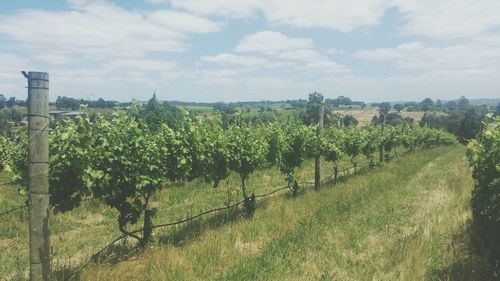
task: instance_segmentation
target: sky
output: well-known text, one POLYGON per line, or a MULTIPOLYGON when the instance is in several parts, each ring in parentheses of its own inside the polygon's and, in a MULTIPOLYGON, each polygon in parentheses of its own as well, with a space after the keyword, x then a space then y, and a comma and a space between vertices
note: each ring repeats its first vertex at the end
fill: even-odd
POLYGON ((500 1, 495 0, 247 0, 50 0, 0 0, 0 94, 26 99, 26 82, 20 71, 49 71, 51 101, 60 96, 89 99, 103 98, 122 101, 147 100, 155 93, 160 100, 177 100, 198 102, 280 100, 302 98, 315 91, 331 99, 341 95, 364 101, 420 101, 427 97, 445 100, 456 99, 463 95, 469 98, 500 98, 500 1))

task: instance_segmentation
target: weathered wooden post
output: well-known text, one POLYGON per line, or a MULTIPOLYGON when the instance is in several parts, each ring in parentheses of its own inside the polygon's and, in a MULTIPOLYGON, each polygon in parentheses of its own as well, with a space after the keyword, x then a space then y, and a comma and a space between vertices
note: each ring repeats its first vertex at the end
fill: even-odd
MULTIPOLYGON (((380 163, 383 163, 385 160, 385 145, 383 144, 382 143, 379 149, 379 159, 380 163)), ((386 113, 383 113, 383 117, 382 128, 383 132, 385 131, 386 115, 386 113)))
MULTIPOLYGON (((320 169, 321 163, 321 158, 319 154, 318 154, 315 159, 315 190, 318 191, 321 187, 321 167, 320 169)), ((320 105, 318 127, 317 136, 320 137, 322 136, 324 119, 324 107, 325 105, 323 101, 322 101, 320 105)))
POLYGON ((49 87, 49 75, 45 72, 29 72, 27 75, 24 71, 23 74, 28 80, 28 129, 29 133, 28 154, 29 165, 28 170, 29 204, 29 228, 30 250, 30 280, 41 280, 45 281, 50 280, 50 247, 49 238, 50 234, 49 223, 49 184, 48 180, 49 166, 49 105, 48 101, 49 87))

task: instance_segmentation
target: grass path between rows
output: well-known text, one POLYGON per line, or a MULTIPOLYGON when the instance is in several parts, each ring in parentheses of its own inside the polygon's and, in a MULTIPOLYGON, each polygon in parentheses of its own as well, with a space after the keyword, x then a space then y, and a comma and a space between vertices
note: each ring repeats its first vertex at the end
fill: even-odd
MULTIPOLYGON (((349 179, 333 187, 328 185, 319 192, 307 192, 295 198, 284 195, 259 202, 254 218, 234 220, 216 224, 201 221, 180 231, 188 232, 196 228, 194 234, 180 241, 167 240, 151 247, 140 255, 117 264, 92 266, 77 277, 83 280, 457 280, 456 267, 460 247, 457 237, 464 233, 470 216, 469 201, 473 183, 467 165, 463 147, 455 146, 423 151, 398 159, 375 171, 370 171, 349 179)), ((462 272, 463 280, 475 280, 462 272)))

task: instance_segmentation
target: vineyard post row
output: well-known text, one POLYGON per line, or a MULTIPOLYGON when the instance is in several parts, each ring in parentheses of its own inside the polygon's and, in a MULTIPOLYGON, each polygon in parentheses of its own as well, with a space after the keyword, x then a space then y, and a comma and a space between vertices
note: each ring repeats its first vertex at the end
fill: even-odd
MULTIPOLYGON (((248 123, 240 122, 224 128, 221 122, 183 117, 171 127, 165 124, 155 130, 148 127, 144 120, 138 117, 139 107, 134 106, 128 112, 116 111, 110 120, 100 115, 61 120, 52 130, 51 135, 52 140, 50 163, 49 177, 51 194, 50 203, 55 210, 68 211, 79 206, 82 199, 89 197, 99 198, 119 212, 118 226, 122 234, 137 239, 142 248, 147 243, 156 209, 149 206, 150 195, 166 186, 166 182, 178 182, 203 177, 216 187, 218 182, 227 178, 232 170, 240 175, 245 207, 249 216, 255 211, 255 195, 249 196, 246 192, 246 182, 251 173, 257 169, 272 166, 277 167, 285 176, 287 184, 295 194, 299 189, 294 170, 307 158, 322 156, 334 165, 334 183, 337 179, 339 159, 349 157, 356 175, 358 164, 358 158, 363 155, 367 156, 370 167, 375 167, 374 154, 381 145, 388 154, 398 145, 403 145, 412 152, 419 147, 427 148, 444 144, 457 143, 452 136, 441 131, 425 128, 404 126, 400 127, 336 128, 327 128, 322 136, 318 136, 318 126, 295 123, 280 124, 276 122, 254 127, 248 123), (127 226, 136 224, 142 215, 144 219, 143 236, 136 235, 136 231, 129 231, 127 226)), ((39 133, 48 134, 48 119, 44 117, 47 127, 42 126, 27 138, 22 134, 14 141, 0 137, 0 146, 6 146, 7 169, 22 189, 34 174, 26 167, 27 159, 33 159, 26 155, 25 141, 40 139, 39 133)), ((47 116, 40 112, 30 112, 30 123, 36 117, 47 116)), ((38 147, 30 144, 30 151, 39 151, 38 147)), ((42 159, 37 159, 34 163, 41 167, 42 159)), ((48 84, 37 90, 48 90, 48 84)))

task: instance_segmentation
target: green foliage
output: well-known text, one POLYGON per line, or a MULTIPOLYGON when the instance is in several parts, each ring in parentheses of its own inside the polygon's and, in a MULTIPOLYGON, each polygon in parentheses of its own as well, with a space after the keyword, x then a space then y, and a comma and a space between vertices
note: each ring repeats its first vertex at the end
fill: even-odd
POLYGON ((300 120, 306 125, 317 125, 319 122, 319 115, 322 104, 324 103, 324 107, 323 123, 325 127, 336 126, 338 127, 341 121, 342 117, 340 114, 334 112, 334 110, 331 104, 325 102, 322 94, 315 92, 309 95, 309 101, 307 104, 306 110, 300 114, 300 120))
POLYGON ((356 171, 357 162, 358 162, 357 158, 362 152, 363 147, 366 145, 366 131, 353 128, 347 128, 345 131, 344 145, 345 149, 345 153, 350 157, 351 161, 354 166, 356 171))
MULTIPOLYGON (((256 170, 264 167, 275 166, 284 174, 288 185, 296 192, 299 187, 294 173, 307 157, 324 156, 326 160, 334 163, 334 170, 338 170, 337 162, 344 155, 348 155, 356 167, 359 155, 363 154, 374 164, 373 154, 380 145, 385 145, 388 150, 402 143, 412 149, 454 143, 454 138, 449 134, 431 128, 370 127, 366 130, 353 127, 339 129, 327 128, 322 138, 317 135, 317 126, 308 126, 293 122, 284 123, 276 122, 256 126, 248 124, 239 114, 235 115, 235 123, 225 129, 221 118, 197 118, 193 120, 185 112, 175 116, 172 127, 163 119, 152 129, 146 116, 138 105, 133 105, 129 111, 115 111, 109 119, 100 114, 80 116, 74 119, 59 120, 50 131, 50 167, 49 178, 52 207, 57 211, 67 211, 79 206, 82 199, 91 197, 103 199, 106 204, 118 212, 118 227, 122 232, 139 240, 142 246, 147 242, 155 210, 149 206, 150 197, 169 183, 204 178, 215 187, 233 171, 240 176, 247 214, 252 215, 255 209, 255 197, 247 194, 246 183, 250 175, 256 170), (144 230, 141 236, 128 232, 130 226, 139 222, 142 217, 144 230)), ((27 184, 27 134, 19 132, 12 138, 0 137, 0 164, 10 172, 14 180, 20 184, 21 192, 25 192, 27 184)), ((151 106, 158 106, 153 98, 151 106)))
POLYGON ((197 119, 195 125, 195 129, 191 131, 189 145, 191 148, 193 163, 193 169, 192 176, 196 177, 200 176, 211 182, 213 187, 217 187, 220 181, 226 179, 229 174, 229 166, 228 139, 223 130, 222 125, 220 120, 213 120, 197 119))
POLYGON ((366 129, 366 140, 364 145, 362 149, 362 151, 365 156, 369 161, 371 167, 373 168, 375 165, 375 161, 374 154, 379 150, 381 145, 383 145, 384 138, 383 140, 384 133, 383 128, 380 126, 371 126, 366 129))
POLYGON ((381 115, 389 113, 389 112, 391 108, 391 107, 390 103, 386 102, 385 102, 378 104, 379 110, 379 114, 381 115))
POLYGON ((155 94, 148 102, 140 111, 141 118, 143 118, 147 124, 150 129, 155 131, 159 129, 162 125, 164 123, 168 124, 171 127, 175 127, 176 123, 176 117, 180 114, 180 110, 176 107, 171 105, 166 102, 162 103, 159 103, 156 98, 155 94))
POLYGON ((427 111, 433 108, 434 106, 434 101, 428 97, 421 102, 419 104, 419 108, 424 111, 427 111))
POLYGON ((476 236, 481 252, 488 256, 493 265, 497 267, 500 260, 500 157, 500 117, 494 117, 490 113, 487 117, 483 130, 477 138, 469 143, 468 148, 468 155, 470 164, 473 170, 473 176, 475 180, 475 188, 472 195, 472 203, 473 219, 472 221, 473 231, 476 236))
POLYGON ((451 111, 445 115, 438 115, 435 113, 425 113, 419 124, 423 127, 426 126, 431 128, 442 129, 454 134, 460 139, 460 142, 465 143, 474 138, 481 129, 481 120, 487 112, 485 109, 478 107, 470 107, 465 111, 451 111))
POLYGON ((92 192, 92 182, 88 182, 87 170, 93 162, 94 141, 97 133, 94 129, 92 124, 89 118, 85 116, 74 119, 64 119, 59 121, 51 132, 50 137, 50 153, 49 188, 51 196, 51 205, 58 211, 68 211, 79 206, 82 198, 90 196, 92 192))
MULTIPOLYGON (((112 120, 108 121, 99 116, 94 124, 98 133, 94 138, 91 154, 92 164, 87 167, 85 181, 87 186, 92 189, 93 196, 97 198, 103 198, 107 205, 119 211, 118 224, 121 231, 127 233, 126 228, 127 224, 135 224, 142 213, 147 211, 150 196, 161 187, 165 178, 172 179, 178 174, 183 174, 177 170, 184 168, 181 158, 185 155, 173 155, 172 152, 176 152, 180 142, 175 138, 175 134, 169 134, 169 130, 165 129, 162 136, 152 135, 145 126, 136 121, 133 117, 122 112, 115 112, 112 120)), ((132 235, 143 243, 146 242, 139 237, 132 235)))
POLYGON ((307 125, 314 125, 318 124, 319 120, 319 116, 321 105, 323 102, 324 98, 322 94, 315 92, 310 94, 309 93, 309 97, 307 105, 305 112, 302 113, 301 118, 302 122, 307 125))
POLYGON ((281 172, 286 175, 286 179, 289 187, 292 187, 297 184, 295 177, 295 169, 300 166, 307 156, 307 150, 310 144, 311 138, 315 133, 315 128, 298 124, 289 124, 282 130, 280 150, 280 159, 278 166, 281 172))
POLYGON ((11 140, 7 138, 0 135, 0 171, 4 170, 4 169, 8 164, 12 156, 14 145, 11 140))
POLYGON ((329 128, 331 129, 326 130, 322 139, 322 149, 321 153, 324 157, 326 161, 333 162, 334 166, 334 183, 338 182, 337 181, 338 175, 338 162, 344 154, 345 148, 344 142, 345 138, 344 130, 333 128, 329 128))
POLYGON ((343 124, 345 127, 354 126, 354 127, 358 125, 358 121, 354 116, 350 115, 345 115, 343 118, 343 124))
POLYGON ((396 104, 392 107, 399 112, 405 108, 405 106, 401 104, 396 104))
POLYGON ((251 173, 258 168, 264 165, 268 151, 268 146, 263 135, 260 130, 256 130, 248 125, 243 124, 241 125, 231 125, 226 132, 228 139, 229 168, 239 174, 242 182, 242 190, 245 198, 247 198, 245 183, 251 173))

